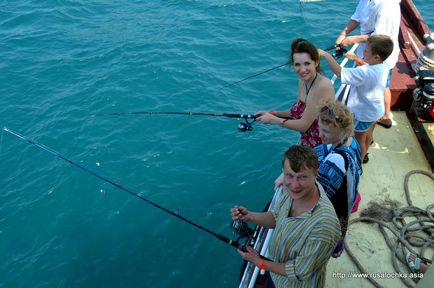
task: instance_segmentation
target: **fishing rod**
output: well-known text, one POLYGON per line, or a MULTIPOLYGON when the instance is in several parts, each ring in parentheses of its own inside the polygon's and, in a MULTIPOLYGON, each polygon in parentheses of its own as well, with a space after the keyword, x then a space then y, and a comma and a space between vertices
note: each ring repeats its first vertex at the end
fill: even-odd
POLYGON ((252 119, 256 118, 256 116, 251 114, 247 114, 225 113, 213 113, 191 112, 171 112, 149 111, 132 111, 130 112, 117 112, 102 114, 96 114, 92 115, 92 117, 99 116, 109 116, 132 115, 138 115, 142 114, 151 115, 178 115, 199 116, 205 116, 220 117, 239 118, 252 119))
POLYGON ((193 226, 214 236, 219 240, 236 248, 241 250, 246 251, 245 247, 249 240, 246 230, 247 229, 250 234, 252 234, 247 226, 245 222, 236 221, 231 224, 232 228, 235 229, 235 233, 240 235, 237 240, 232 240, 220 234, 214 232, 170 210, 165 208, 158 204, 144 197, 105 177, 100 175, 93 171, 71 160, 64 156, 60 153, 46 146, 20 134, 5 127, 4 126, 3 130, 20 139, 27 142, 32 145, 50 154, 59 158, 84 171, 121 190, 122 190, 139 199, 146 202, 163 211, 193 226), (244 238, 247 237, 246 244, 240 244, 238 241, 242 238, 244 238))
POLYGON ((251 131, 253 130, 253 123, 258 116, 257 115, 249 114, 224 113, 213 113, 191 112, 171 112, 149 111, 133 111, 129 112, 118 112, 102 114, 95 114, 91 117, 108 116, 112 116, 135 115, 176 115, 199 116, 222 117, 244 119, 244 122, 239 123, 238 130, 242 132, 251 131))
MULTIPOLYGON (((275 66, 255 74, 246 77, 240 80, 228 84, 222 87, 224 87, 224 88, 232 86, 240 83, 263 74, 274 70, 279 68, 290 64, 291 63, 289 60, 288 62, 275 66)), ((326 51, 337 50, 332 54, 335 59, 338 59, 342 57, 344 53, 348 52, 347 51, 342 44, 336 44, 334 45, 329 47, 323 50, 326 51)))

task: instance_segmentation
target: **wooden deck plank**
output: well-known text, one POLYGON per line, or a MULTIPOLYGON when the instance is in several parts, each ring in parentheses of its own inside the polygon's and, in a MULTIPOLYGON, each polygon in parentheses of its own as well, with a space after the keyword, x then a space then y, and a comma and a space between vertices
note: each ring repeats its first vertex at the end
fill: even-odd
MULTIPOLYGON (((397 124, 390 129, 385 129, 381 127, 376 128, 374 134, 374 144, 369 148, 370 162, 363 166, 364 170, 361 180, 360 189, 362 200, 358 212, 351 218, 358 217, 361 210, 365 209, 370 201, 380 202, 387 199, 396 200, 404 206, 408 206, 405 199, 403 185, 405 176, 409 171, 421 169, 430 172, 430 167, 421 149, 409 122, 404 112, 394 112, 394 119, 397 124)), ((349 227, 347 238, 350 248, 368 272, 374 273, 381 272, 390 273, 394 272, 391 260, 391 253, 378 229, 376 224, 357 223, 349 227)), ((358 272, 357 268, 351 261, 346 252, 339 258, 330 260, 327 270, 326 287, 374 287, 368 280, 351 278, 340 279, 336 273, 358 272)), ((412 200, 415 206, 425 209, 427 205, 434 203, 434 182, 427 177, 420 175, 416 175, 411 178, 409 183, 412 200)), ((380 279, 376 281, 385 287, 406 287, 400 279, 380 279)), ((402 271, 406 271, 403 265, 402 271)))

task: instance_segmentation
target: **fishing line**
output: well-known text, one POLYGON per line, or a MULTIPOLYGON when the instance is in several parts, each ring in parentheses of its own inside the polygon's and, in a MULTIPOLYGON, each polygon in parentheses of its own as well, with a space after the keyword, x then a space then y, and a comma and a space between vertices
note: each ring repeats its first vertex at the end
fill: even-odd
POLYGON ((2 130, 0 138, 0 155, 1 155, 3 143, 3 140, 4 130, 2 130))
MULTIPOLYGON (((240 80, 231 83, 224 86, 223 88, 229 87, 243 82, 247 80, 258 76, 274 70, 284 66, 286 65, 290 65, 291 64, 290 60, 289 62, 284 63, 270 68, 255 74, 246 77, 240 80)), ((336 44, 334 45, 329 47, 325 49, 323 50, 325 51, 329 51, 334 50, 336 51, 332 54, 335 59, 338 59, 342 57, 344 53, 348 52, 347 51, 342 44, 336 44)))
POLYGON ((306 19, 304 15, 304 3, 303 1, 299 1, 299 9, 302 20, 303 18, 304 23, 307 23, 306 19))
POLYGON ((109 179, 96 173, 81 165, 71 160, 64 156, 60 153, 44 145, 26 137, 5 127, 4 126, 3 130, 20 139, 27 142, 32 145, 52 155, 57 157, 86 172, 119 189, 124 191, 137 198, 148 203, 161 210, 193 226, 214 236, 219 240, 234 247, 238 249, 245 250, 245 245, 240 244, 238 241, 232 240, 220 234, 214 232, 193 222, 190 220, 170 210, 165 208, 158 204, 126 188, 120 184, 116 183, 109 179))
POLYGON ((306 17, 304 15, 304 6, 306 3, 317 2, 321 2, 324 0, 299 0, 299 8, 301 16, 306 24, 307 22, 306 17))
POLYGON ((224 86, 223 88, 229 87, 245 81, 252 78, 256 77, 263 74, 274 70, 284 66, 290 64, 290 62, 286 62, 286 63, 281 64, 270 68, 260 72, 253 75, 248 76, 242 79, 224 86))

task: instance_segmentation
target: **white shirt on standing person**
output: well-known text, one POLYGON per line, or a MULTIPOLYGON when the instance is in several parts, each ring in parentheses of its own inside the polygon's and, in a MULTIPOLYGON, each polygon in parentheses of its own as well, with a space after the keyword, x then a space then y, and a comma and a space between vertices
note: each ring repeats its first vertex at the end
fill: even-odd
MULTIPOLYGON (((394 48, 392 53, 384 62, 388 69, 392 69, 397 63, 399 54, 399 46, 398 37, 401 17, 400 0, 360 0, 355 12, 352 16, 351 19, 360 23, 360 33, 363 35, 377 35, 381 34, 390 36, 394 44, 394 48)), ((358 57, 363 57, 363 54, 365 43, 360 43, 357 52, 358 57)))
POLYGON ((342 83, 351 85, 352 89, 351 88, 349 98, 347 105, 354 114, 355 119, 365 122, 372 122, 377 120, 383 115, 385 110, 383 92, 385 88, 384 81, 381 80, 386 69, 385 64, 378 64, 374 65, 365 65, 354 68, 342 68, 341 75, 342 83))
MULTIPOLYGON (((360 0, 353 15, 352 14, 351 19, 359 23, 360 29, 360 34, 365 35, 369 35, 373 32, 374 28, 374 26, 369 27, 368 24, 372 24, 373 23, 368 21, 370 14, 370 10, 374 3, 370 0, 360 0)), ((359 56, 359 57, 363 56, 362 54, 357 56, 359 56)), ((363 53, 363 49, 362 48, 361 53, 363 53)))
MULTIPOLYGON (((398 39, 400 26, 401 15, 400 4, 401 0, 372 0, 374 3, 373 10, 370 11, 371 14, 369 20, 374 17, 374 32, 370 35, 381 35, 379 34, 388 35, 392 39, 394 46, 393 50, 391 54, 384 62, 388 69, 392 69, 396 64, 398 60, 399 52, 399 43, 398 39)), ((372 24, 368 23, 368 27, 372 24)))

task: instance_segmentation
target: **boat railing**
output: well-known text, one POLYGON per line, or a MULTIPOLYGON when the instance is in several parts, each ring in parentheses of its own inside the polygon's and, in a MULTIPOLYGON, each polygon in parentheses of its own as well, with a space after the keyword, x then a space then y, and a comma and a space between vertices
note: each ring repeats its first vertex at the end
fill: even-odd
MULTIPOLYGON (((337 100, 345 104, 347 103, 348 95, 350 90, 350 86, 345 84, 341 84, 339 88, 335 94, 336 100, 337 100)), ((344 58, 340 64, 341 67, 345 67, 349 60, 348 58, 344 58)), ((356 50, 359 45, 358 43, 355 43, 351 48, 349 51, 355 53, 356 50)), ((334 74, 331 79, 332 84, 334 85, 338 77, 338 76, 334 74)))
MULTIPOLYGON (((250 262, 247 262, 246 267, 242 278, 240 282, 239 288, 247 288, 245 287, 251 288, 255 287, 256 281, 258 276, 261 272, 258 267, 257 267, 250 262), (253 272, 249 271, 253 269, 253 272)), ((273 229, 269 229, 267 228, 261 227, 259 233, 256 243, 255 243, 253 248, 257 251, 262 255, 266 257, 268 256, 268 245, 272 235, 273 229)), ((276 189, 271 202, 269 206, 268 211, 273 210, 276 204, 283 195, 283 190, 281 186, 276 189)))

